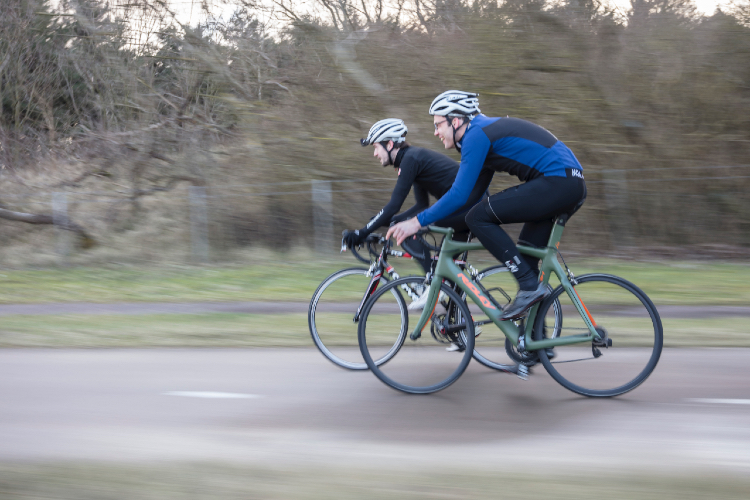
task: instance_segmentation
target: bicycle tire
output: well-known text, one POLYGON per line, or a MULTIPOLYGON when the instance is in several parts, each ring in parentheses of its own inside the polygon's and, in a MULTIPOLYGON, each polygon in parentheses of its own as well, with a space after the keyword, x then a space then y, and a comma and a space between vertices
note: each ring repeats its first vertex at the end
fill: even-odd
MULTIPOLYGON (((468 308, 447 281, 441 284, 441 289, 449 299, 436 305, 431 321, 435 323, 442 315, 444 322, 440 325, 447 327, 445 331, 451 330, 441 339, 429 335, 431 325, 426 325, 419 339, 402 344, 398 354, 389 359, 388 363, 377 364, 372 359, 378 357, 380 338, 386 339, 382 343, 386 347, 391 343, 390 336, 394 334, 392 326, 386 321, 385 313, 379 311, 388 311, 389 290, 397 290, 400 295, 402 286, 424 286, 424 278, 416 277, 407 277, 392 281, 375 292, 366 302, 360 320, 358 330, 359 343, 362 356, 370 369, 383 383, 397 390, 412 394, 428 394, 442 390, 454 383, 463 373, 471 360, 474 344, 474 326, 471 321, 458 323, 456 318, 461 314, 465 318, 470 316, 468 308), (463 351, 457 352, 447 351, 453 340, 463 343, 463 351), (379 307, 377 317, 371 314, 375 307, 379 307), (388 297, 383 303, 378 303, 384 297, 388 297)), ((400 325, 408 333, 408 313, 406 324, 400 325)), ((417 319, 422 311, 415 311, 417 319)))
MULTIPOLYGON (((507 371, 515 367, 515 363, 521 363, 532 365, 536 363, 536 356, 529 357, 519 355, 499 328, 492 323, 488 323, 484 326, 481 334, 477 334, 473 356, 476 361, 489 368, 500 371, 507 371), (512 364, 508 364, 509 358, 512 364)), ((510 303, 515 295, 515 288, 517 284, 506 266, 502 265, 495 265, 479 271, 476 280, 486 288, 492 289, 492 285, 502 285, 496 281, 491 283, 487 281, 493 281, 491 277, 505 274, 506 287, 513 286, 514 290, 509 294, 503 289, 499 297, 497 293, 491 293, 493 297, 503 307, 510 303)), ((559 301, 556 300, 553 304, 556 320, 552 335, 554 337, 558 336, 562 323, 562 313, 559 301)))
MULTIPOLYGON (((336 365, 349 370, 368 370, 367 364, 360 357, 357 345, 357 334, 356 327, 352 327, 351 341, 347 341, 348 335, 344 334, 343 339, 340 331, 342 319, 341 315, 350 314, 353 319, 369 280, 367 277, 368 269, 355 267, 340 270, 327 277, 318 287, 312 297, 308 310, 308 323, 310 334, 315 345, 326 358, 336 365), (342 304, 337 302, 331 312, 318 311, 326 301, 321 301, 326 291, 330 291, 333 284, 343 279, 351 276, 361 276, 367 279, 357 280, 363 283, 358 283, 360 292, 359 297, 352 293, 348 295, 356 301, 356 306, 350 311, 342 312, 342 304), (321 313, 329 318, 321 318, 321 313)), ((388 352, 375 363, 384 363, 397 352, 398 348, 394 346, 392 352, 388 352)), ((399 294, 402 318, 406 313, 406 303, 399 294)), ((381 285, 390 281, 384 275, 381 279, 381 285)), ((345 289, 357 289, 352 284, 345 289)), ((403 343, 406 333, 398 341, 403 343)))
MULTIPOLYGON (((619 277, 603 274, 590 274, 576 277, 575 292, 585 304, 586 312, 594 321, 598 331, 612 342, 609 347, 606 342, 578 344, 554 347, 554 361, 549 358, 545 349, 538 350, 540 360, 549 374, 564 387, 576 393, 590 397, 611 397, 623 394, 636 388, 648 378, 658 363, 663 345, 663 327, 657 309, 645 293, 633 284, 619 277)), ((548 311, 555 299, 561 298, 563 309, 575 307, 562 287, 558 287, 540 306, 534 325, 534 340, 544 338, 548 311)), ((581 334, 589 331, 578 311, 565 312, 565 323, 560 336, 569 332, 581 334)))

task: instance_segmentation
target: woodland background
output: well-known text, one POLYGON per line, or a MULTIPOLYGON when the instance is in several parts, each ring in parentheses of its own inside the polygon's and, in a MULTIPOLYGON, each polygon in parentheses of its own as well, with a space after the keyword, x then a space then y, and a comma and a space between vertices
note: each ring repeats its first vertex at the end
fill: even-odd
MULTIPOLYGON (((201 199, 210 262, 233 262, 249 256, 255 248, 313 247, 314 204, 311 181, 332 181, 331 219, 336 230, 360 227, 387 202, 396 177, 390 168, 384 170, 358 142, 375 120, 396 115, 408 122, 410 143, 442 151, 426 109, 436 94, 454 88, 479 92, 482 111, 489 116, 517 116, 542 125, 571 147, 583 165, 589 190, 588 200, 566 229, 564 248, 587 255, 634 255, 748 259, 750 246, 750 1, 734 2, 709 17, 699 15, 689 0, 632 0, 627 12, 590 0, 477 0, 312 0, 308 2, 235 0, 232 16, 209 2, 196 3, 201 23, 181 25, 176 3, 156 0, 11 0, 0 3, 0 266, 13 267, 65 263, 185 262, 195 258, 195 195, 201 199)), ((491 188, 497 191, 518 181, 498 173, 491 188)))

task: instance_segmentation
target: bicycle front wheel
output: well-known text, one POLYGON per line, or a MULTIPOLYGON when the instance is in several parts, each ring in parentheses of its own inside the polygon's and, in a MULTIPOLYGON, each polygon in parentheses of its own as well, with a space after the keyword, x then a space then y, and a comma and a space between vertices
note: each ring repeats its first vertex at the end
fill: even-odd
MULTIPOLYGON (((352 370, 367 370, 367 365, 361 356, 357 340, 357 312, 371 280, 367 275, 368 268, 348 268, 336 272, 324 280, 312 296, 308 311, 308 323, 311 336, 316 346, 326 358, 340 367, 352 370)), ((397 352, 406 335, 406 327, 404 326, 402 335, 393 337, 394 344, 374 361, 378 364, 384 363, 397 352)), ((406 322, 406 302, 394 291, 392 296, 396 309, 396 318, 402 322, 406 322)), ((387 283, 387 278, 381 277, 379 287, 387 283)))
MULTIPOLYGON (((442 283, 441 290, 445 295, 435 306, 430 320, 416 341, 406 340, 396 355, 385 364, 377 364, 374 360, 381 359, 408 329, 408 320, 405 329, 397 314, 398 306, 393 292, 415 296, 424 289, 424 278, 408 277, 393 281, 381 288, 366 302, 359 324, 359 342, 361 353, 368 366, 379 379, 394 389, 413 394, 425 394, 442 390, 456 381, 462 374, 470 362, 474 346, 474 324, 463 319, 471 317, 467 306, 447 283, 442 283)), ((423 311, 409 311, 416 322, 423 311)))
MULTIPOLYGON (((663 345, 663 328, 658 312, 649 298, 638 287, 619 277, 602 274, 591 274, 578 277, 574 290, 603 340, 555 347, 552 359, 547 355, 551 350, 542 349, 537 352, 545 368, 556 381, 571 391, 590 397, 612 397, 631 391, 646 380, 658 363, 663 345)), ((540 306, 534 325, 534 340, 542 339, 554 323, 553 302, 558 299, 562 307, 564 319, 560 333, 561 338, 571 335, 587 334, 588 330, 574 303, 562 287, 558 287, 540 306)))

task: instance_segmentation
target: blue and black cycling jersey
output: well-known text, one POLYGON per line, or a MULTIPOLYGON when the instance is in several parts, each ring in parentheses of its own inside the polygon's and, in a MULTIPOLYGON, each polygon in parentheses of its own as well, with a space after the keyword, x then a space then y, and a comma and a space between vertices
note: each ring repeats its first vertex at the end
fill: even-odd
POLYGON ((480 114, 470 122, 460 142, 460 148, 462 157, 458 174, 450 190, 434 205, 417 216, 418 220, 423 227, 452 214, 468 201, 471 192, 485 192, 495 172, 502 171, 516 176, 522 181, 526 182, 541 176, 551 176, 566 177, 566 169, 582 171, 582 167, 570 149, 547 130, 540 126, 518 118, 493 118, 480 114))

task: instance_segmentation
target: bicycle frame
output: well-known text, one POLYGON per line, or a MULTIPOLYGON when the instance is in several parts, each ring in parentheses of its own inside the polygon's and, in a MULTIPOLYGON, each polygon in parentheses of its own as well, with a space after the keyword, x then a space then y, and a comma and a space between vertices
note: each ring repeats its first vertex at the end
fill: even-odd
MULTIPOLYGON (((475 303, 515 346, 519 346, 519 341, 524 340, 521 346, 526 350, 536 350, 592 341, 602 339, 596 330, 596 324, 575 290, 568 275, 557 260, 557 250, 566 220, 559 217, 555 222, 546 248, 536 248, 518 244, 519 253, 541 258, 540 281, 547 285, 551 274, 556 275, 564 289, 577 309, 589 330, 589 334, 572 335, 534 341, 532 337, 532 333, 539 304, 534 305, 530 310, 527 321, 520 323, 526 327, 523 331, 512 321, 501 321, 502 310, 498 309, 487 296, 481 285, 475 282, 453 262, 452 257, 464 251, 483 250, 484 246, 480 243, 460 243, 452 240, 453 229, 430 226, 430 231, 445 235, 429 291, 427 302, 414 331, 409 335, 412 340, 418 339, 434 312, 442 280, 446 279, 456 284, 475 303)), ((570 278, 574 279, 571 273, 570 278)))
MULTIPOLYGON (((385 274, 391 279, 395 280, 401 278, 390 263, 387 260, 388 256, 393 256, 402 258, 413 259, 408 253, 391 249, 387 240, 376 260, 371 263, 368 272, 371 278, 353 319, 356 324, 359 320, 360 316, 365 303, 375 292, 379 285, 381 277, 385 274)), ((376 255, 370 246, 368 244, 368 249, 371 255, 376 255)), ((412 292, 404 287, 404 291, 408 294, 412 292)))

